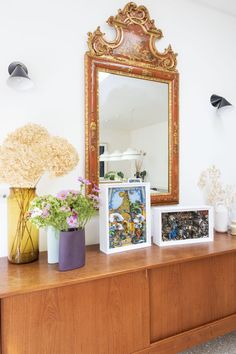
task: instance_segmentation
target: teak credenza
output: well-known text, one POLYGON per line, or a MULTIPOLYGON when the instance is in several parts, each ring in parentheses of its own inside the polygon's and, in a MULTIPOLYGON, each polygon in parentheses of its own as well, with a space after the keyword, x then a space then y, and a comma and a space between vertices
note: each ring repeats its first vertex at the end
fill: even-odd
POLYGON ((173 354, 192 346, 236 329, 236 238, 222 234, 216 234, 214 242, 162 248, 154 245, 148 248, 110 255, 99 252, 98 246, 87 246, 86 267, 68 272, 59 272, 56 265, 47 265, 46 253, 41 254, 38 262, 22 265, 10 265, 6 258, 0 258, 0 286, 1 316, 0 349, 1 354, 105 354, 147 353, 173 354))

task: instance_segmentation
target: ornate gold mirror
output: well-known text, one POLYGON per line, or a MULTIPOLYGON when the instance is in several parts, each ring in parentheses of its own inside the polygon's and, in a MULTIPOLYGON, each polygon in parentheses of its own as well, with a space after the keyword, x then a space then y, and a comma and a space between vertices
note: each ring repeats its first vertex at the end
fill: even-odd
POLYGON ((108 19, 108 24, 116 29, 116 37, 114 41, 108 42, 99 28, 93 33, 89 33, 88 43, 89 49, 85 56, 86 90, 86 177, 96 184, 117 181, 122 182, 133 178, 149 181, 151 188, 151 205, 178 203, 179 186, 178 147, 178 79, 176 55, 169 46, 162 54, 155 47, 155 42, 162 37, 162 32, 154 26, 154 21, 150 19, 148 11, 144 6, 139 6, 131 2, 126 5, 123 10, 119 10, 117 15, 108 19))

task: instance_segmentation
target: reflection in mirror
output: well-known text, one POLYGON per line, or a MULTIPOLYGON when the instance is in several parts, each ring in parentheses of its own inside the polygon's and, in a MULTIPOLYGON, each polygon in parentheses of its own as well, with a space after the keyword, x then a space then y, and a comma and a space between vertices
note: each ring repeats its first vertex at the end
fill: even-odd
POLYGON ((168 83, 153 80, 120 75, 105 71, 99 71, 98 75, 99 88, 98 92, 99 112, 99 124, 100 130, 99 142, 100 164, 100 183, 104 182, 119 181, 126 181, 130 178, 140 178, 144 181, 150 182, 152 194, 168 193, 168 145, 169 87, 168 83))

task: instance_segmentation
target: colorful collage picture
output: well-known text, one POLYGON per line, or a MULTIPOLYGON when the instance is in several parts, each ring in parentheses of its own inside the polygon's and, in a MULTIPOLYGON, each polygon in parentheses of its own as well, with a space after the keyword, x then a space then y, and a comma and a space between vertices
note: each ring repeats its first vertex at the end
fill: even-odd
POLYGON ((153 232, 153 242, 160 246, 183 244, 213 241, 213 209, 209 206, 183 207, 178 206, 174 207, 153 207, 153 221, 154 225, 153 232))
POLYGON ((174 212, 162 213, 162 239, 163 241, 192 239, 208 237, 209 233, 209 210, 195 210, 197 211, 174 212))
POLYGON ((149 216, 150 202, 150 196, 147 190, 145 183, 134 183, 132 184, 118 184, 108 187, 107 192, 107 215, 108 249, 117 251, 135 248, 138 246, 148 245, 150 241, 149 232, 148 228, 150 223, 149 216))
POLYGON ((119 247, 146 242, 146 195, 144 187, 126 188, 119 187, 117 188, 109 188, 109 247, 112 248, 119 247))

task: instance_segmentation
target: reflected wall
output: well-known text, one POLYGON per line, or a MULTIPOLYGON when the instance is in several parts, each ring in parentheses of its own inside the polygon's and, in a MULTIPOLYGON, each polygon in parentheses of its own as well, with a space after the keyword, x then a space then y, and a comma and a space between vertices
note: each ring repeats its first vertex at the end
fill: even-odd
POLYGON ((99 90, 98 88, 99 122, 99 142, 100 146, 105 146, 105 149, 99 149, 104 152, 100 154, 100 165, 105 167, 100 169, 100 183, 109 181, 113 176, 115 181, 119 180, 126 181, 130 178, 139 177, 143 180, 150 182, 152 193, 159 193, 168 192, 168 117, 169 87, 168 83, 156 81, 151 81, 135 77, 119 75, 109 72, 99 71, 98 76, 99 90))

